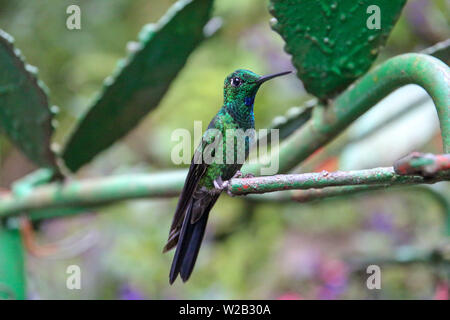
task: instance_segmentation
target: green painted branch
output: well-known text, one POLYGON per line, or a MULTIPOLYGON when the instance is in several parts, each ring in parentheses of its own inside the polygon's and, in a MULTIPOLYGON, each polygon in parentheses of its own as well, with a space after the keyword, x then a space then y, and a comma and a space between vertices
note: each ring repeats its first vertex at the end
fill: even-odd
POLYGON ((432 183, 450 180, 450 171, 443 171, 438 173, 432 177, 427 178, 417 175, 397 175, 392 167, 385 168, 379 168, 364 170, 344 172, 343 171, 331 172, 296 174, 280 175, 239 179, 231 179, 228 187, 228 191, 235 195, 258 194, 278 191, 317 188, 322 188, 334 186, 367 185, 375 184, 404 185, 426 183, 432 183))
MULTIPOLYGON (((21 196, 11 194, 0 197, 0 218, 17 215, 23 213, 38 214, 40 209, 63 208, 68 206, 86 208, 122 200, 141 198, 177 196, 181 190, 185 179, 185 171, 174 171, 174 172, 140 175, 129 175, 68 182, 63 184, 55 183, 37 187, 31 192, 21 196)), ((236 195, 271 192, 283 190, 318 188, 323 188, 331 186, 384 184, 395 185, 403 185, 425 183, 432 183, 445 180, 450 180, 450 172, 446 171, 440 172, 431 178, 425 178, 417 175, 411 176, 399 175, 394 172, 392 168, 378 168, 374 169, 348 172, 316 173, 235 179, 230 180, 229 191, 236 195)), ((62 209, 60 211, 56 210, 46 218, 73 214, 62 209)))
MULTIPOLYGON (((54 183, 43 186, 36 187, 33 191, 22 196, 18 196, 13 194, 9 194, 0 198, 0 218, 45 208, 61 208, 69 206, 80 207, 88 207, 117 201, 138 198, 178 196, 182 188, 186 172, 181 170, 172 172, 152 174, 132 175, 127 175, 86 180, 82 181, 72 181, 64 183, 54 183)), ((65 210, 61 210, 59 215, 56 211, 54 216, 60 216, 70 214, 65 210)))
MULTIPOLYGON (((287 172, 304 160, 315 151, 326 144, 334 138, 355 120, 387 95, 399 87, 409 84, 416 84, 424 88, 434 101, 440 122, 444 153, 450 153, 450 68, 439 60, 430 56, 421 54, 405 54, 388 60, 367 74, 344 92, 329 106, 318 105, 313 112, 312 119, 281 143, 279 150, 273 157, 277 157, 271 163, 279 159, 279 172, 287 172)), ((243 172, 258 175, 262 164, 251 164, 243 167, 243 172)))

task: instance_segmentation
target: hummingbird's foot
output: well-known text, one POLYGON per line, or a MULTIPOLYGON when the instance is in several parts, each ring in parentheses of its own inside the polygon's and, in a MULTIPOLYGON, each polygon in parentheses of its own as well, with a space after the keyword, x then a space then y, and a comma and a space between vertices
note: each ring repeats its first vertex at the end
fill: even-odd
POLYGON ((252 173, 248 173, 244 175, 239 169, 234 175, 232 178, 232 179, 235 178, 251 178, 255 177, 252 173))
POLYGON ((225 190, 229 196, 234 197, 234 194, 228 189, 229 183, 229 181, 223 181, 221 177, 216 178, 213 182, 215 189, 216 192, 220 193, 225 190))
POLYGON ((223 181, 221 177, 217 177, 213 182, 214 186, 216 191, 221 192, 227 188, 229 184, 229 182, 227 181, 223 181))

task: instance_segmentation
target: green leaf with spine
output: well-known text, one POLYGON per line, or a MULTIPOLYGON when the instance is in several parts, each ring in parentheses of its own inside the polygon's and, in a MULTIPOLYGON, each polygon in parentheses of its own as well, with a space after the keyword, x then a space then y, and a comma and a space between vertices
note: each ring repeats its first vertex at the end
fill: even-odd
POLYGON ((157 106, 178 73, 184 66, 190 54, 206 36, 204 29, 211 15, 213 0, 181 0, 173 5, 158 23, 146 25, 140 32, 136 50, 125 59, 120 61, 114 74, 105 81, 103 90, 94 103, 80 121, 76 129, 67 141, 62 156, 66 165, 70 170, 75 171, 87 163, 99 153, 127 134, 130 130, 134 128, 145 115, 157 106))
POLYGON ((297 70, 297 74, 304 84, 307 91, 321 99, 331 98, 344 90, 355 80, 366 73, 376 58, 381 47, 385 44, 388 37, 401 12, 406 0, 342 0, 338 1, 322 0, 272 0, 269 9, 275 18, 272 22, 272 28, 281 35, 285 42, 285 51, 292 55, 292 61, 297 70), (380 29, 369 29, 367 25, 369 18, 376 13, 367 9, 373 5, 379 6, 380 12, 380 29))
POLYGON ((56 168, 55 156, 50 147, 51 139, 54 129, 52 125, 52 121, 54 109, 50 108, 47 94, 47 90, 45 86, 37 77, 37 68, 27 65, 20 51, 14 47, 14 38, 2 30, 0 31, 0 128, 13 143, 31 160, 40 167, 56 168))

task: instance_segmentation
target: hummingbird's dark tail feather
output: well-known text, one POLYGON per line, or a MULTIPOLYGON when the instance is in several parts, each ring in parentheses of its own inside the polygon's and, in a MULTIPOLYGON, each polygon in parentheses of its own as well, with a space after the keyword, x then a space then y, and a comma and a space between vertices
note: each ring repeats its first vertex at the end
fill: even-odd
POLYGON ((189 222, 192 211, 193 200, 191 200, 188 205, 186 209, 186 213, 183 222, 181 230, 179 235, 175 253, 172 263, 169 278, 169 283, 172 284, 176 279, 180 271, 183 260, 193 231, 194 225, 189 222))
POLYGON ((186 252, 181 265, 180 276, 184 283, 189 279, 195 264, 201 245, 205 231, 209 212, 205 212, 202 216, 197 222, 193 224, 189 222, 187 223, 193 227, 193 228, 186 252))
POLYGON ((204 235, 209 213, 218 197, 213 197, 202 210, 203 212, 200 217, 195 223, 191 223, 191 217, 193 212, 194 202, 199 200, 192 199, 187 207, 179 237, 177 246, 170 271, 169 282, 170 284, 174 283, 179 273, 184 283, 188 280, 193 270, 204 235))

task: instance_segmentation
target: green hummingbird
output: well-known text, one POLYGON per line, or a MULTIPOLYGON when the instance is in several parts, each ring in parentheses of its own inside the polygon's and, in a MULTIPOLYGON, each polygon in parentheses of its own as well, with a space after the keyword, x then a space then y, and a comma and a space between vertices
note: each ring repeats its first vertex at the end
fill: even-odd
POLYGON ((227 186, 227 181, 235 176, 240 175, 239 171, 244 161, 236 161, 241 157, 245 160, 248 156, 252 138, 251 136, 245 136, 244 143, 238 143, 236 139, 227 144, 227 133, 239 130, 244 131, 255 128, 255 123, 253 107, 256 94, 262 83, 273 78, 290 73, 290 71, 264 76, 260 76, 248 70, 239 69, 228 75, 224 82, 224 99, 223 106, 211 121, 206 131, 202 137, 202 141, 195 151, 176 209, 171 226, 167 243, 164 248, 163 253, 177 246, 171 267, 169 279, 170 285, 174 282, 179 274, 184 282, 188 280, 194 267, 204 234, 209 213, 217 200, 221 192, 227 186), (213 159, 208 162, 204 157, 208 150, 213 159), (217 148, 221 149, 218 154, 224 156, 220 159, 215 157, 217 148))

